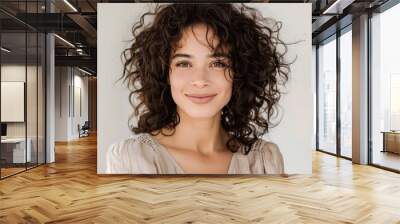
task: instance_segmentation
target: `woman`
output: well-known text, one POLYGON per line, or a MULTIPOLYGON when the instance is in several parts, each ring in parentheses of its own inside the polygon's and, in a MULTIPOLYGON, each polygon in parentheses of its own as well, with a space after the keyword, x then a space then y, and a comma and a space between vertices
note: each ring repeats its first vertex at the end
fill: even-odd
POLYGON ((134 174, 284 174, 284 161, 277 145, 259 138, 272 127, 271 118, 276 112, 276 106, 281 94, 278 87, 287 81, 289 69, 277 47, 281 45, 286 49, 285 44, 278 38, 279 22, 272 27, 265 25, 266 19, 259 15, 256 10, 244 5, 220 4, 170 4, 157 7, 154 13, 145 13, 133 27, 133 44, 123 52, 125 63, 123 77, 131 91, 129 99, 135 110, 131 118, 138 117, 137 126, 131 124, 131 129, 136 135, 110 146, 107 156, 107 173, 134 174), (144 25, 145 15, 155 15, 154 22, 149 26, 144 25))

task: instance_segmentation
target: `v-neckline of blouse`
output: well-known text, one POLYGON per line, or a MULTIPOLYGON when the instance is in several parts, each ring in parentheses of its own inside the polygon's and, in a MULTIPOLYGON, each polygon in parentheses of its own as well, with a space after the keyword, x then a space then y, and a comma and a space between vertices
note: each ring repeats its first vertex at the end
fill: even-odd
MULTIPOLYGON (((169 158, 174 164, 183 174, 187 174, 181 166, 177 161, 173 155, 160 143, 148 133, 145 133, 150 140, 151 141, 158 146, 158 148, 162 150, 169 158)), ((235 163, 236 155, 238 153, 233 153, 230 161, 227 174, 231 174, 232 172, 234 161, 235 163)))

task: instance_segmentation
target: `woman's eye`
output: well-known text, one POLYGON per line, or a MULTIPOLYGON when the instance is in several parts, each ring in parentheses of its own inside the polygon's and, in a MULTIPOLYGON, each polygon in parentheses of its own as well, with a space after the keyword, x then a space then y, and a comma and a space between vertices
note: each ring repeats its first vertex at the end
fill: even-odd
POLYGON ((227 64, 221 61, 215 61, 217 62, 213 62, 212 65, 216 67, 224 68, 228 66, 227 64))
POLYGON ((187 62, 178 62, 176 65, 176 67, 182 67, 186 68, 190 66, 191 65, 187 62))

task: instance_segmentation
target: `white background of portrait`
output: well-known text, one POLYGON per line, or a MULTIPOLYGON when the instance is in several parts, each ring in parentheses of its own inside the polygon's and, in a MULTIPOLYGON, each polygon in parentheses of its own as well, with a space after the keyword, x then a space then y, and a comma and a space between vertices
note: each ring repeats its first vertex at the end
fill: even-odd
MULTIPOLYGON (((314 112, 311 60, 311 3, 248 3, 247 5, 255 7, 262 12, 264 17, 270 17, 282 22, 283 26, 280 33, 280 38, 287 42, 295 42, 300 40, 302 42, 289 46, 287 57, 290 61, 297 56, 297 60, 291 66, 290 80, 286 86, 287 94, 283 95, 280 102, 283 119, 279 125, 271 130, 269 134, 263 138, 275 142, 279 147, 284 158, 285 172, 289 174, 311 174, 312 168, 312 157, 314 126, 313 120, 314 112)), ((116 81, 122 75, 123 67, 120 57, 122 51, 129 46, 132 37, 131 30, 133 25, 145 11, 153 8, 154 3, 98 3, 98 12, 97 69, 98 112, 97 147, 97 170, 99 174, 105 173, 106 153, 110 144, 120 141, 132 135, 128 127, 128 118, 132 111, 131 106, 128 101, 128 91, 121 81, 116 81)))

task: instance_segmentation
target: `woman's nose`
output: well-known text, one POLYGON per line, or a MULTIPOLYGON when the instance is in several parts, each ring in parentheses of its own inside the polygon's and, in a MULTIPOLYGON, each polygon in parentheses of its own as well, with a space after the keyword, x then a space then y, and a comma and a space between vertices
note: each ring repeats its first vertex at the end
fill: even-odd
POLYGON ((208 85, 208 83, 207 68, 200 68, 195 71, 194 70, 192 76, 193 74, 192 85, 193 85, 199 88, 202 88, 208 85))
POLYGON ((203 88, 207 86, 208 84, 208 82, 207 81, 203 79, 204 80, 194 80, 192 81, 192 85, 199 88, 203 88))

